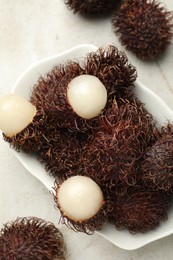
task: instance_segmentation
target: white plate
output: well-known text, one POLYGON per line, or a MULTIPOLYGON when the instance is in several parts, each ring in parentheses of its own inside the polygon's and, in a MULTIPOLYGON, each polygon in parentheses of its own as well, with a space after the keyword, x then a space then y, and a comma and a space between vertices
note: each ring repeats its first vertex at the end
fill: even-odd
MULTIPOLYGON (((21 76, 13 87, 12 92, 16 92, 28 98, 32 90, 32 87, 41 75, 45 75, 49 71, 51 70, 54 65, 65 62, 70 59, 82 59, 88 53, 97 49, 98 48, 92 45, 84 44, 75 47, 67 51, 40 61, 35 64, 25 71, 21 76)), ((119 247, 127 250, 131 250, 139 248, 151 242, 167 236, 173 233, 173 209, 171 209, 168 216, 168 220, 162 223, 158 228, 152 231, 145 234, 139 234, 133 235, 126 231, 117 231, 111 224, 107 224, 101 231, 96 232, 114 244, 119 247)), ((153 115, 156 118, 160 125, 162 125, 168 120, 173 121, 173 111, 155 94, 139 82, 136 81, 135 85, 136 85, 135 91, 138 97, 145 103, 147 108, 153 115)), ((53 188, 54 179, 47 174, 44 169, 42 165, 37 161, 35 157, 30 156, 22 152, 18 153, 11 149, 15 154, 20 161, 30 173, 38 179, 50 190, 53 188)))

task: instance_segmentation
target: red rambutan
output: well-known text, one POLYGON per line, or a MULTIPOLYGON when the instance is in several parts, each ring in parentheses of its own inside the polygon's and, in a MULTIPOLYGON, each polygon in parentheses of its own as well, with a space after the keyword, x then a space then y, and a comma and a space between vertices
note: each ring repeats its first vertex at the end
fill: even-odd
POLYGON ((138 173, 139 163, 148 146, 152 144, 155 139, 154 135, 155 125, 155 121, 149 113, 147 112, 142 103, 134 99, 133 103, 125 102, 118 107, 116 103, 100 117, 99 124, 99 130, 95 132, 87 144, 81 156, 81 165, 83 165, 85 175, 90 177, 98 183, 102 189, 120 195, 124 194, 129 186, 135 185, 138 178, 138 173))
POLYGON ((71 173, 71 175, 76 175, 79 170, 80 165, 79 164, 79 160, 81 152, 85 147, 85 145, 87 141, 87 135, 83 133, 71 132, 70 132, 66 129, 57 129, 57 131, 54 131, 52 136, 48 135, 47 138, 47 142, 44 147, 42 143, 42 148, 37 155, 37 159, 44 165, 47 172, 51 175, 59 179, 61 179, 71 173))
POLYGON ((139 233, 137 232, 145 233, 159 226, 160 222, 167 219, 167 211, 169 207, 170 203, 170 199, 165 192, 157 191, 149 191, 143 186, 137 185, 133 187, 130 187, 125 195, 115 198, 114 205, 114 209, 111 213, 110 220, 114 224, 117 229, 122 229, 126 228, 132 233, 139 233))
POLYGON ((66 252, 64 240, 62 235, 60 231, 51 223, 38 218, 33 217, 31 218, 19 218, 12 222, 6 223, 0 232, 0 259, 3 260, 35 260, 51 260, 55 259, 64 260, 66 259, 66 252))
POLYGON ((114 31, 119 37, 121 43, 126 46, 127 49, 133 52, 140 58, 143 60, 148 60, 153 59, 157 57, 165 50, 167 46, 170 42, 173 34, 173 13, 166 10, 166 8, 159 2, 155 0, 126 0, 121 6, 120 10, 117 12, 115 12, 112 18, 112 26, 114 31))
POLYGON ((166 126, 162 127, 161 131, 160 132, 160 138, 150 147, 147 150, 143 157, 143 159, 140 166, 141 176, 142 181, 149 187, 154 190, 162 190, 173 193, 173 127, 170 123, 166 126))
POLYGON ((110 11, 115 10, 116 7, 120 4, 121 0, 93 0, 95 1, 86 0, 80 1, 82 0, 65 0, 65 4, 67 5, 69 9, 72 9, 75 13, 78 12, 82 14, 98 14, 110 12, 110 11))

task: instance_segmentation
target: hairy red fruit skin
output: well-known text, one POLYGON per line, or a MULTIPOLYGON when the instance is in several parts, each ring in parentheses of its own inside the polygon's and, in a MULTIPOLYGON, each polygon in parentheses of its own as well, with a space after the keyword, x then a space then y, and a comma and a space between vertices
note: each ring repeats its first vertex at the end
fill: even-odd
POLYGON ((144 183, 153 190, 162 190, 172 194, 173 190, 173 126, 169 122, 166 126, 162 127, 159 134, 158 135, 158 140, 150 147, 149 147, 144 155, 143 159, 140 166, 141 174, 141 178, 144 183))
POLYGON ((60 231, 55 227, 53 223, 47 222, 39 218, 31 217, 29 218, 19 218, 12 222, 9 222, 4 225, 0 232, 0 259, 3 260, 44 260, 50 260, 54 259, 65 260, 66 258, 66 250, 64 240, 62 235, 60 231))
POLYGON ((132 234, 139 233, 145 233, 149 231, 158 227, 161 221, 167 220, 167 211, 170 205, 170 200, 169 196, 165 193, 160 191, 149 191, 145 186, 137 185, 133 187, 130 187, 125 195, 115 198, 114 203, 114 209, 110 216, 110 222, 114 224, 117 229, 121 230, 127 228, 132 234))
POLYGON ((135 98, 132 102, 123 101, 119 106, 115 103, 105 114, 101 116, 99 121, 100 125, 99 130, 95 132, 87 144, 81 156, 81 164, 85 167, 83 171, 85 175, 90 177, 96 181, 102 188, 102 189, 114 194, 121 195, 126 193, 128 186, 132 186, 135 185, 139 177, 138 169, 139 167, 139 163, 148 146, 150 146, 155 140, 155 121, 149 113, 145 109, 142 103, 135 98))
POLYGON ((113 30, 119 37, 121 43, 126 46, 126 49, 131 51, 137 55, 137 57, 143 60, 150 60, 155 59, 163 53, 167 46, 170 42, 173 34, 173 12, 167 11, 165 7, 160 2, 153 0, 140 0, 142 1, 134 0, 126 0, 121 6, 120 10, 114 13, 112 17, 112 26, 113 30))
POLYGON ((67 130, 69 129, 58 129, 57 134, 52 136, 52 138, 49 137, 47 140, 48 141, 46 145, 40 151, 37 155, 37 159, 45 166, 45 170, 49 173, 49 175, 56 177, 54 178, 62 179, 66 176, 75 175, 79 172, 80 165, 80 161, 79 159, 81 155, 81 151, 86 148, 85 147, 88 137, 89 136, 83 133, 76 133, 78 132, 73 133, 69 131, 67 130))

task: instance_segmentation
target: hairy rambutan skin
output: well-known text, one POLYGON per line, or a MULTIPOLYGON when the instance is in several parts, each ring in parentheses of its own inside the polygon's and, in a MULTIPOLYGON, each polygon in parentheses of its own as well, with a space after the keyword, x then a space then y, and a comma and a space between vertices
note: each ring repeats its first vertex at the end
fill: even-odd
POLYGON ((6 223, 0 232, 0 259, 3 260, 51 260, 55 259, 64 260, 66 259, 66 250, 64 240, 62 235, 60 231, 51 223, 35 217, 29 218, 19 218, 12 222, 6 223))
MULTIPOLYGON (((109 217, 111 210, 112 212, 114 208, 113 205, 111 198, 106 194, 105 193, 103 204, 99 211, 92 217, 89 219, 88 219, 81 221, 76 221, 72 219, 63 212, 57 198, 57 192, 61 185, 68 177, 63 177, 60 182, 57 178, 55 181, 54 188, 55 192, 53 195, 55 203, 56 208, 60 211, 61 217, 61 223, 74 231, 78 232, 82 232, 90 235, 94 233, 96 231, 101 230, 108 220, 108 215, 109 217)), ((104 191, 103 194, 104 196, 104 191)))
POLYGON ((80 166, 79 165, 80 160, 79 160, 82 149, 84 149, 88 138, 88 136, 82 133, 73 132, 69 132, 68 129, 57 129, 53 134, 52 136, 47 136, 47 142, 44 148, 43 147, 37 155, 37 159, 45 166, 46 173, 47 172, 51 175, 59 179, 61 179, 65 177, 63 176, 75 175, 78 170, 80 166))
POLYGON ((114 13, 112 19, 112 26, 114 31, 119 37, 121 43, 126 46, 126 49, 131 51, 137 55, 137 57, 143 60, 151 60, 156 58, 161 55, 167 46, 170 42, 173 34, 173 12, 168 12, 165 7, 159 1, 153 0, 140 0, 142 1, 134 0, 126 0, 121 6, 120 10, 114 13))
POLYGON ((111 45, 106 48, 99 48, 96 52, 90 53, 80 62, 76 61, 70 61, 65 64, 61 64, 53 68, 45 77, 41 77, 35 85, 31 97, 31 103, 37 107, 42 107, 46 114, 50 115, 52 117, 56 118, 56 123, 58 127, 67 128, 73 131, 87 131, 88 129, 97 127, 97 117, 89 120, 82 118, 75 113, 68 101, 67 92, 67 88, 72 79, 80 75, 85 75, 85 74, 97 76, 105 87, 108 94, 108 101, 115 94, 124 98, 132 94, 132 84, 135 80, 137 76, 135 67, 130 64, 125 54, 121 52, 119 52, 117 48, 111 45))
POLYGON ((172 193, 173 191, 173 125, 169 124, 161 129, 160 134, 161 137, 150 147, 149 147, 144 155, 143 159, 140 166, 141 176, 142 181, 149 187, 154 190, 163 190, 172 193))
POLYGON ((159 226, 160 222, 167 219, 167 211, 170 205, 170 197, 166 193, 159 191, 150 191, 146 190, 146 187, 139 185, 133 186, 135 187, 130 187, 125 195, 116 198, 114 204, 114 209, 111 214, 110 218, 110 222, 114 224, 116 228, 121 230, 126 228, 132 233, 145 233, 159 226))
POLYGON ((158 128, 157 136, 157 140, 158 140, 162 138, 169 137, 173 137, 173 124, 170 122, 169 122, 163 126, 159 129, 158 128))
POLYGON ((89 54, 84 62, 85 73, 93 75, 99 78, 100 80, 106 88, 108 93, 108 102, 110 97, 115 97, 116 99, 120 98, 127 99, 133 95, 133 84, 137 77, 137 73, 136 69, 130 62, 124 52, 118 50, 118 48, 112 45, 110 45, 104 48, 100 48, 95 52, 89 54))
POLYGON ((118 107, 116 102, 106 114, 100 117, 100 129, 94 133, 92 139, 87 143, 86 147, 81 156, 81 164, 83 164, 85 175, 90 177, 98 183, 103 190, 119 195, 126 193, 128 186, 132 186, 136 184, 138 177, 138 166, 141 159, 148 146, 154 142, 155 138, 154 134, 155 128, 155 121, 151 115, 147 112, 142 103, 134 99, 133 103, 125 102, 118 107))
POLYGON ((93 0, 95 1, 86 0, 80 1, 82 0, 64 0, 66 5, 67 5, 69 9, 73 10, 75 13, 78 12, 82 14, 97 14, 102 13, 109 12, 115 9, 121 1, 113 0, 93 0))

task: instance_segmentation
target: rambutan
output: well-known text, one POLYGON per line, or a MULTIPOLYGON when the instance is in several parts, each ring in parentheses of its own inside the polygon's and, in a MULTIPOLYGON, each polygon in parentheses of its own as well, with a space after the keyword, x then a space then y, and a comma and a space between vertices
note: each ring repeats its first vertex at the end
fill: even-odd
POLYGON ((84 149, 87 141, 88 136, 86 134, 82 133, 72 132, 68 131, 68 129, 58 129, 53 132, 52 131, 52 135, 47 135, 47 141, 46 145, 42 144, 42 148, 37 155, 37 159, 44 165, 47 172, 51 175, 59 179, 61 179, 71 173, 71 175, 75 174, 77 173, 80 166, 79 165, 80 160, 79 160, 82 149, 84 149))
POLYGON ((160 137, 152 146, 148 148, 143 157, 143 159, 140 166, 141 174, 141 178, 144 183, 149 187, 154 190, 162 190, 173 193, 173 126, 169 122, 168 125, 161 128, 160 133, 160 137))
POLYGON ((19 259, 26 260, 33 260, 35 259, 40 260, 44 259, 47 260, 51 260, 55 259, 64 260, 66 259, 66 250, 64 240, 62 235, 58 228, 55 227, 54 224, 43 220, 39 218, 32 217, 30 218, 19 218, 12 222, 9 222, 4 225, 0 232, 0 259, 5 260, 21 260, 19 259))
POLYGON ((106 222, 109 214, 113 210, 113 206, 109 202, 108 198, 109 197, 105 198, 103 193, 98 184, 88 177, 84 176, 76 175, 78 176, 73 176, 62 181, 56 180, 54 189, 55 189, 54 199, 57 207, 61 213, 61 222, 66 225, 73 230, 86 233, 91 235, 94 231, 102 229, 106 222))
POLYGON ((155 0, 126 0, 121 6, 119 11, 114 13, 112 19, 112 26, 114 31, 119 37, 121 43, 126 46, 126 49, 131 51, 135 53, 140 59, 145 60, 150 60, 158 57, 165 50, 167 46, 170 42, 173 34, 173 13, 166 10, 166 8, 159 2, 155 0))
POLYGON ((38 151, 42 142, 44 142, 45 136, 45 130, 49 124, 47 116, 41 108, 38 109, 34 106, 27 100, 21 96, 14 94, 10 94, 5 96, 0 99, 0 129, 2 130, 3 136, 5 141, 9 142, 11 146, 17 150, 17 151, 22 150, 29 153, 38 151))
POLYGON ((107 89, 108 95, 108 102, 110 97, 127 99, 133 95, 133 88, 134 88, 133 84, 137 77, 137 73, 136 68, 129 62, 128 58, 124 52, 118 50, 118 48, 112 45, 108 45, 108 46, 104 48, 100 48, 95 52, 89 54, 84 61, 84 65, 85 73, 97 76, 107 89))
POLYGON ((22 150, 23 151, 27 153, 36 153, 41 149, 42 145, 42 143, 46 143, 46 138, 45 134, 44 129, 46 129, 46 124, 47 120, 46 113, 45 115, 44 111, 39 110, 39 112, 37 109, 37 112, 33 119, 31 123, 20 132, 15 135, 10 137, 3 133, 3 136, 4 140, 8 142, 12 148, 13 148, 18 151, 22 150))
POLYGON ((69 7, 68 8, 72 10, 76 13, 77 12, 83 14, 98 14, 110 12, 116 8, 121 1, 122 0, 93 0, 95 1, 86 0, 80 1, 82 0, 65 0, 65 4, 69 7))
MULTIPOLYGON (((84 62, 71 61, 54 67, 45 77, 41 77, 35 85, 31 97, 31 103, 37 107, 41 107, 45 112, 47 114, 56 119, 56 127, 67 128, 74 131, 86 131, 90 128, 97 127, 97 117, 89 119, 80 117, 73 109, 69 102, 67 93, 70 82, 75 78, 81 75, 88 75, 97 77, 105 87, 107 92, 107 97, 108 103, 114 94, 118 97, 127 98, 132 94, 132 85, 136 78, 136 69, 130 63, 124 53, 119 51, 115 46, 109 46, 106 48, 100 48, 95 52, 89 53, 83 61, 84 62)), ((88 103, 88 107, 93 105, 88 103)))
POLYGON ((112 193, 120 195, 124 194, 129 186, 135 185, 138 178, 138 167, 140 161, 148 146, 152 144, 155 139, 154 135, 155 125, 155 121, 151 115, 146 110, 141 102, 135 99, 132 103, 125 101, 118 107, 116 103, 99 118, 99 130, 95 132, 87 144, 81 156, 81 165, 83 165, 85 175, 90 177, 98 183, 103 190, 106 190, 112 193))
POLYGON ((129 188, 126 194, 122 196, 115 198, 114 205, 114 209, 111 213, 110 222, 114 224, 116 228, 121 230, 126 228, 132 233, 139 233, 137 232, 145 233, 159 226, 160 222, 167 219, 167 211, 169 207, 170 203, 170 199, 165 192, 157 191, 147 191, 145 186, 137 185, 129 188))

